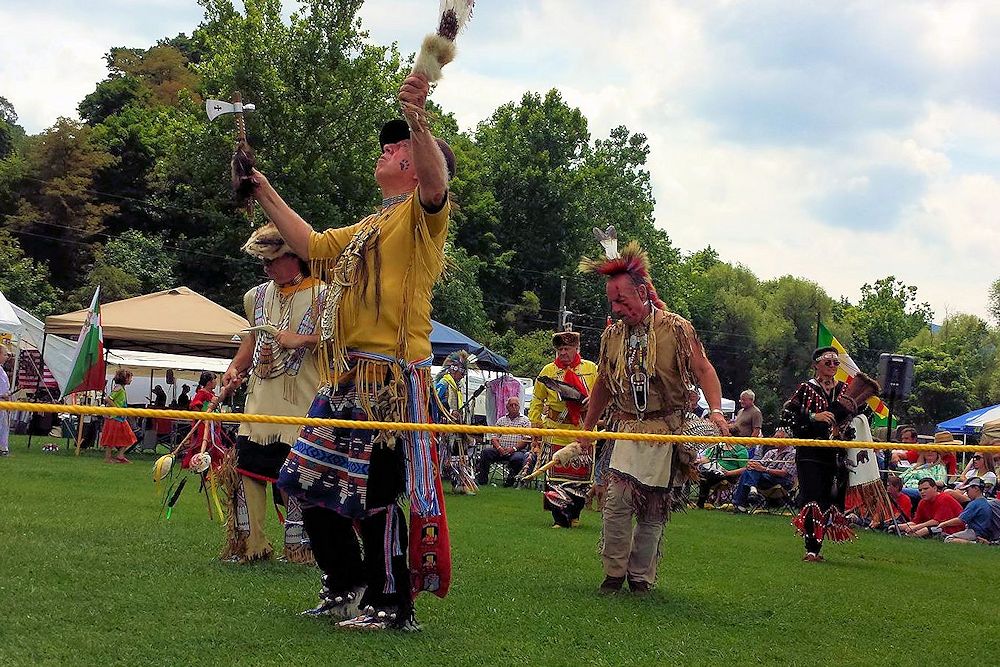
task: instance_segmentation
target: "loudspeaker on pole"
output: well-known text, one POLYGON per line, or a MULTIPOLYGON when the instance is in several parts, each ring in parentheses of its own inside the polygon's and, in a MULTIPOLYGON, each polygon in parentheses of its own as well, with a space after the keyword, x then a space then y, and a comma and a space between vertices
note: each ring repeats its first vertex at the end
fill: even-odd
POLYGON ((879 376, 882 389, 882 396, 884 400, 903 400, 908 397, 912 389, 914 362, 914 357, 905 355, 882 353, 879 359, 879 376))

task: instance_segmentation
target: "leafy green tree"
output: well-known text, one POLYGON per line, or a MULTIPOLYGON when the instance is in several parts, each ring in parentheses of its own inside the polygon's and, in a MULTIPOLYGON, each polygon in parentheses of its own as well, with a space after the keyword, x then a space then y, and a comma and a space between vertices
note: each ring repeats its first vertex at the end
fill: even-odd
POLYGON ((31 257, 47 262, 53 271, 52 278, 56 286, 65 289, 77 285, 83 268, 92 261, 96 235, 104 229, 104 218, 115 212, 117 206, 108 202, 92 188, 99 171, 113 165, 116 159, 91 139, 93 131, 89 126, 61 117, 54 126, 27 141, 24 154, 25 163, 17 189, 17 210, 7 218, 8 228, 20 235, 22 246, 31 257))
POLYGON ((451 246, 446 249, 448 267, 443 278, 434 288, 432 307, 433 317, 441 323, 456 329, 481 342, 489 341, 492 337, 492 324, 488 318, 483 303, 483 296, 478 281, 478 271, 482 262, 477 258, 469 256, 464 249, 451 246))
POLYGON ((912 392, 903 407, 907 418, 920 425, 931 426, 949 418, 965 413, 973 408, 972 381, 958 358, 941 349, 929 348, 920 348, 907 344, 902 351, 915 357, 914 372, 914 380, 912 392))
POLYGON ((0 230, 0 266, 4 267, 0 274, 0 290, 8 300, 41 318, 54 313, 61 307, 61 292, 52 286, 47 263, 37 262, 25 256, 18 240, 5 230, 0 230))
POLYGON ((498 345, 498 349, 504 350, 509 362, 511 374, 521 377, 534 378, 542 368, 553 360, 554 356, 551 344, 552 332, 544 330, 540 330, 522 335, 514 335, 508 334, 498 345), (510 350, 504 349, 509 346, 510 350))
POLYGON ((997 325, 1000 326, 1000 278, 997 278, 991 285, 988 296, 988 308, 990 316, 997 325))
POLYGON ((785 276, 762 283, 760 293, 763 300, 762 318, 753 333, 756 349, 752 361, 753 365, 751 387, 757 395, 757 404, 771 420, 775 419, 783 403, 799 383, 809 378, 811 373, 811 356, 816 344, 816 324, 817 318, 832 327, 837 335, 842 334, 833 317, 834 302, 819 285, 811 281, 791 276, 785 276))
POLYGON ((845 309, 844 319, 853 332, 852 356, 863 370, 870 373, 875 371, 880 353, 895 353, 904 341, 914 336, 929 325, 933 314, 928 303, 917 302, 917 287, 907 285, 891 276, 866 284, 861 287, 861 298, 856 306, 850 306, 845 309))
POLYGON ((98 253, 99 265, 113 266, 125 270, 139 281, 139 293, 149 293, 173 288, 179 286, 175 273, 179 260, 178 251, 168 246, 166 238, 162 235, 147 234, 137 230, 128 230, 108 241, 98 253))
POLYGON ((17 124, 18 116, 12 103, 8 101, 5 97, 0 96, 0 161, 13 154, 23 142, 25 135, 23 128, 17 124))
POLYGON ((86 281, 79 287, 67 296, 67 307, 71 309, 81 309, 89 306, 92 297, 98 285, 101 289, 100 299, 104 303, 111 302, 138 296, 142 293, 142 285, 139 279, 121 267, 104 264, 98 264, 88 272, 86 281))
POLYGON ((947 359, 948 363, 962 370, 968 380, 944 385, 935 388, 934 400, 942 400, 952 406, 967 403, 973 408, 1000 402, 1000 389, 997 385, 997 378, 1000 373, 1000 355, 998 351, 1000 331, 991 328, 980 318, 967 314, 957 314, 947 318, 935 333, 926 328, 904 344, 908 354, 913 354, 918 362, 925 357, 947 359), (941 395, 950 389, 958 394, 943 400, 941 395))
POLYGON ((555 308, 558 304, 561 275, 575 275, 577 262, 587 240, 576 233, 583 228, 584 219, 577 195, 582 181, 576 172, 588 147, 589 135, 586 121, 581 112, 566 105, 558 91, 551 90, 544 97, 533 93, 524 94, 519 104, 510 103, 502 106, 477 128, 474 140, 482 154, 482 184, 492 191, 497 203, 490 221, 476 221, 482 233, 491 233, 500 253, 509 253, 511 270, 488 276, 489 282, 483 284, 489 313, 496 321, 507 307, 508 295, 531 291, 537 294, 545 306, 555 308))

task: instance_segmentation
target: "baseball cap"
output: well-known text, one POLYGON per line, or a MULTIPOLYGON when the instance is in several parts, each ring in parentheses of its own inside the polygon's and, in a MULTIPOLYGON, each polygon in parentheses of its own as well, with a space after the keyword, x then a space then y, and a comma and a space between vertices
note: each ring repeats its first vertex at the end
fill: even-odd
POLYGON ((973 486, 979 487, 981 489, 984 485, 983 480, 977 476, 968 479, 965 484, 959 487, 961 490, 967 489, 973 486))

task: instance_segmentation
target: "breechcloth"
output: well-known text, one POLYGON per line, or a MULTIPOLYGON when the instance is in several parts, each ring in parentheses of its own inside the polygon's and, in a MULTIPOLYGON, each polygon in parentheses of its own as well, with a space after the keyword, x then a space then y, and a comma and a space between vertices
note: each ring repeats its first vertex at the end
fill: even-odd
MULTIPOLYGON (((304 427, 281 471, 278 487, 302 503, 304 523, 317 563, 326 576, 327 586, 336 593, 364 585, 368 586, 361 604, 377 606, 395 605, 403 609, 411 604, 410 578, 406 555, 407 531, 405 519, 398 502, 406 488, 403 453, 400 441, 392 449, 383 442, 376 442, 376 432, 363 429, 333 429, 326 427, 304 427)), ((353 384, 346 384, 334 390, 320 390, 307 416, 362 421, 369 419, 360 404, 353 384)))
MULTIPOLYGON (((274 482, 290 447, 280 442, 260 445, 243 436, 239 436, 235 449, 234 471, 223 471, 223 476, 227 481, 231 518, 227 524, 227 544, 222 557, 226 559, 235 556, 242 560, 252 561, 266 559, 274 552, 265 532, 265 520, 267 511, 266 490, 268 482, 274 482)), ((291 499, 286 502, 276 486, 273 490, 273 500, 281 520, 279 505, 285 505, 284 528, 284 555, 287 560, 298 563, 313 563, 308 540, 303 534, 301 508, 297 500, 291 499)))

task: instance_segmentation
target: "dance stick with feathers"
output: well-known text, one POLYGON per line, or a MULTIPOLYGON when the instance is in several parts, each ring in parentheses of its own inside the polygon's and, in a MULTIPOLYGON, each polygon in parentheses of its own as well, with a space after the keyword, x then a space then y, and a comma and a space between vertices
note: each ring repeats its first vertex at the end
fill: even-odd
MULTIPOLYGON (((455 40, 472 16, 475 0, 441 0, 439 7, 439 20, 436 32, 426 35, 422 43, 411 73, 422 76, 431 84, 441 79, 443 67, 454 59, 456 53, 455 40)), ((401 104, 404 117, 412 132, 426 130, 425 110, 405 102, 401 104)))

